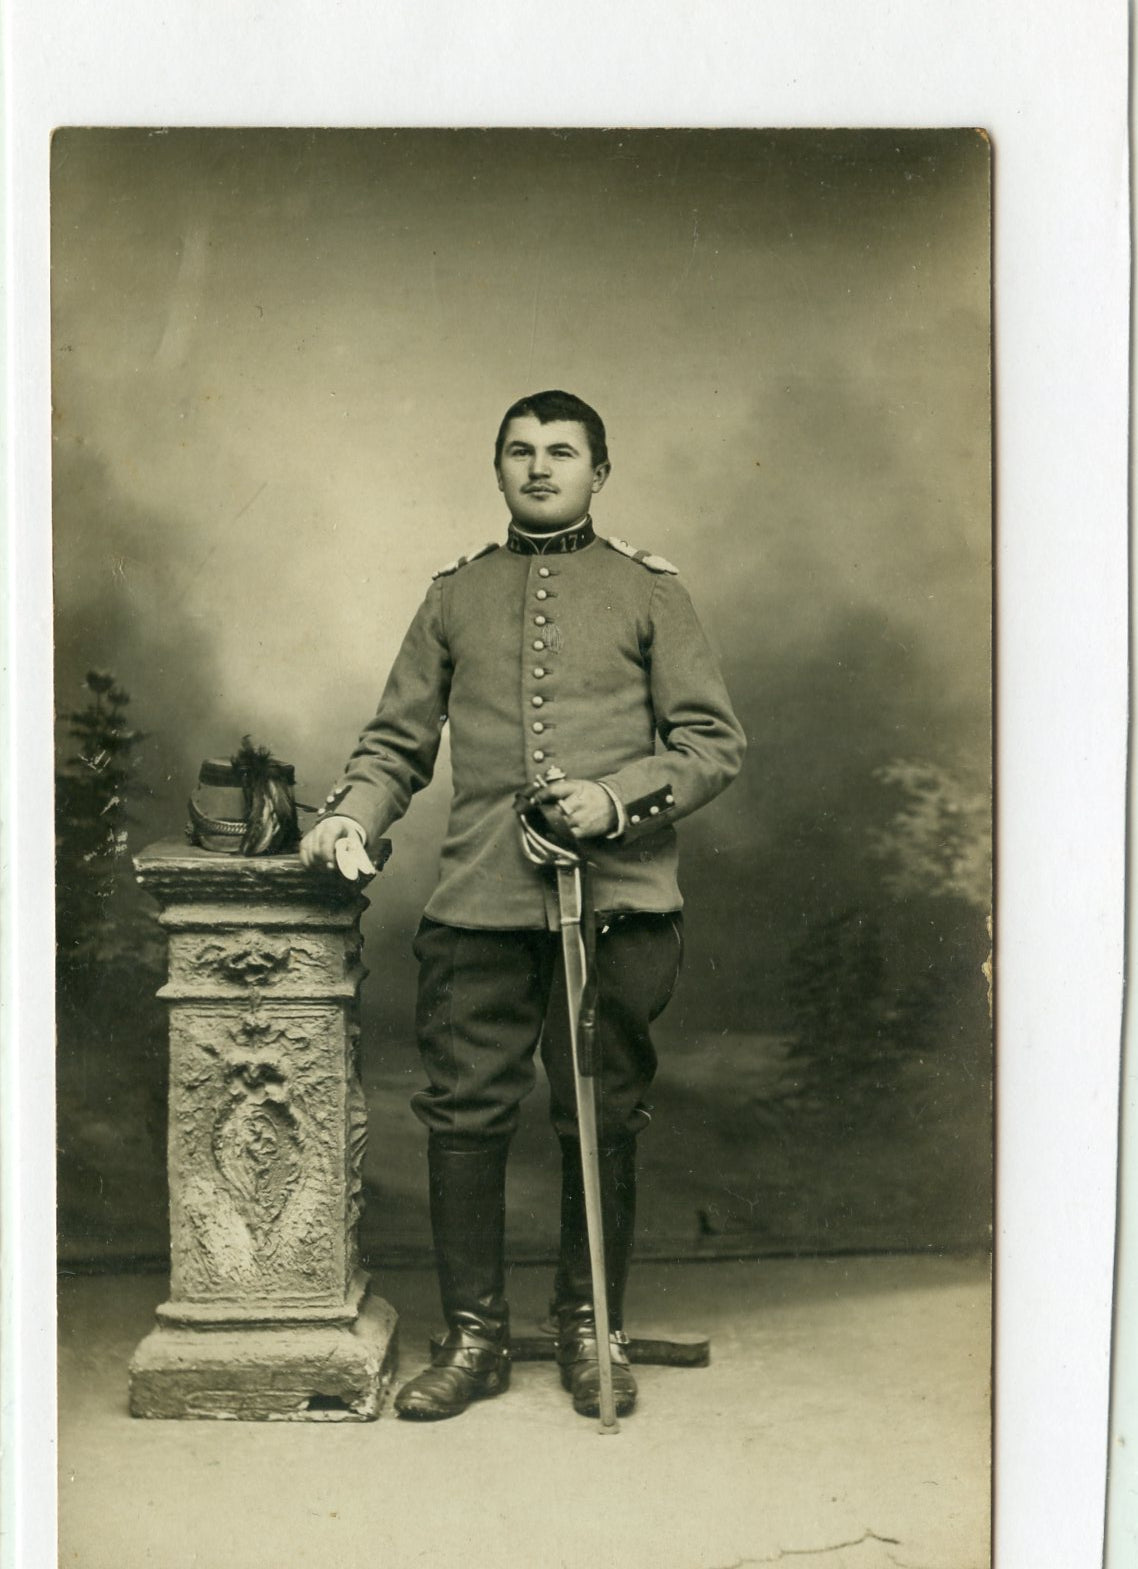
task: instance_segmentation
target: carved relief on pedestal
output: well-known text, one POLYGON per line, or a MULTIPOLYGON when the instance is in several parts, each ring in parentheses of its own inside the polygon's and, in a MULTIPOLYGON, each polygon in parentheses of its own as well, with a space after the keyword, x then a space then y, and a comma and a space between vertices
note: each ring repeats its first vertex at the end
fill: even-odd
POLYGON ((193 1301, 247 1295, 252 1289, 269 1301, 330 1301, 342 1296, 349 1271, 346 1202, 342 1178, 349 1135, 340 1080, 345 1026, 341 1007, 313 1005, 276 1010, 270 1019, 255 1011, 182 1006, 172 1016, 171 1161, 182 1180, 171 1185, 178 1292, 193 1301))
POLYGON ((320 988, 342 980, 347 972, 344 934, 333 929, 325 935, 270 934, 253 930, 238 930, 221 935, 192 932, 176 933, 171 945, 170 979, 174 986, 183 985, 206 989, 216 987, 222 990, 284 987, 293 991, 320 988))
POLYGON ((368 1133, 368 1117, 366 1100, 361 1081, 359 1062, 359 1024, 353 1021, 349 1026, 347 1074, 347 1187, 348 1221, 351 1255, 351 1268, 358 1264, 358 1224, 363 1208, 363 1169, 368 1133))
POLYGON ((289 1103, 289 1089, 280 1069, 266 1062, 243 1062, 230 1065, 226 1071, 232 1101, 219 1115, 213 1128, 212 1151, 215 1165, 259 1251, 269 1255, 281 1234, 272 1228, 298 1187, 305 1156, 305 1139, 297 1112, 289 1103))

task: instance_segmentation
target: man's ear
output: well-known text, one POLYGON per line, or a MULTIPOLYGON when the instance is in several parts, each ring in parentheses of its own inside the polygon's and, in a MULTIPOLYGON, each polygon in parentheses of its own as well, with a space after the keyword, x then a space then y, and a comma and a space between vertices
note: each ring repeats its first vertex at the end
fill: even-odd
POLYGON ((504 490, 503 480, 500 468, 495 464, 495 475, 497 486, 500 492, 504 490))
POLYGON ((610 462, 606 461, 596 466, 592 484, 592 492, 595 494, 600 491, 609 476, 611 470, 611 466, 610 462))

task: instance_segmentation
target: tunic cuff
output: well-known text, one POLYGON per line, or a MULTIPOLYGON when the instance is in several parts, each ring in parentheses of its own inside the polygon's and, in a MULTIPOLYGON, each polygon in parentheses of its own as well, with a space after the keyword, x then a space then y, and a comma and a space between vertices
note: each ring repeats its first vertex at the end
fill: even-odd
POLYGON ((616 826, 603 837, 613 840, 622 836, 628 828, 628 816, 623 803, 613 789, 608 785, 600 781, 596 781, 612 801, 616 814, 616 826))

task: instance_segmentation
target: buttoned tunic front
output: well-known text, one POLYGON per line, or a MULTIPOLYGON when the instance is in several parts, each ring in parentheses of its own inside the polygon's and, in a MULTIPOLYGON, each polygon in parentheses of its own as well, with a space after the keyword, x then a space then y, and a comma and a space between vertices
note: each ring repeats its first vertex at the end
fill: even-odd
POLYGON ((354 818, 373 842, 404 813, 413 794, 432 777, 444 725, 449 720, 453 797, 437 885, 425 913, 442 924, 483 928, 557 928, 557 908, 553 881, 524 857, 513 807, 514 794, 548 772, 603 783, 622 804, 626 826, 617 838, 587 841, 598 910, 665 912, 681 908, 674 822, 718 795, 739 769, 745 744, 716 660, 684 588, 668 564, 595 536, 590 523, 551 542, 511 529, 506 548, 490 548, 435 578, 407 634, 377 706, 324 810, 354 818))

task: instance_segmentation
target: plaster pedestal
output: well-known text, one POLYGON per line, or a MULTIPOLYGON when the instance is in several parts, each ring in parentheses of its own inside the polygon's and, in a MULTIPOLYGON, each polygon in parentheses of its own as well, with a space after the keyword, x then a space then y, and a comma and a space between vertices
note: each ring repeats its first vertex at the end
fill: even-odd
POLYGON ((169 1007, 170 1072, 168 1149, 172 1267, 169 1299, 157 1309, 158 1325, 138 1347, 130 1366, 130 1409, 135 1416, 302 1420, 366 1420, 376 1417, 394 1356, 396 1316, 359 1268, 357 1235, 367 1118, 358 1069, 358 991, 363 976, 359 918, 368 901, 338 876, 306 872, 296 855, 247 858, 214 854, 171 841, 151 846, 135 862, 139 883, 158 900, 168 940, 168 980, 159 993, 169 1007))

